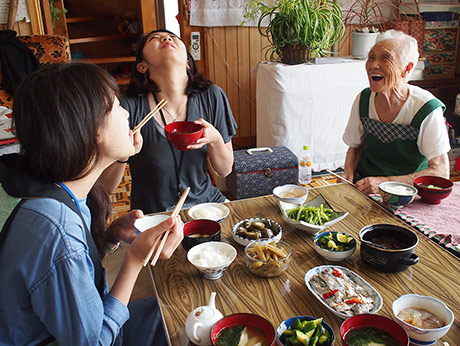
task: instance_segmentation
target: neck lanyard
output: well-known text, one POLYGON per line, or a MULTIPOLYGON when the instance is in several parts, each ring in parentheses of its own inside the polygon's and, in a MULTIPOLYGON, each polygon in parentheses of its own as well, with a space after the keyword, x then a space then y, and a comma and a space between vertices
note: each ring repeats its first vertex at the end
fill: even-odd
MULTIPOLYGON (((183 189, 180 180, 180 173, 182 165, 183 159, 183 151, 180 151, 179 163, 177 163, 177 159, 175 154, 175 150, 171 142, 168 141, 168 142, 173 159, 174 166, 175 170, 177 189, 177 194, 179 198, 183 194, 183 189)), ((159 110, 161 117, 165 127, 167 124, 162 109, 159 110)), ((158 104, 159 101, 156 95, 157 94, 152 93, 156 103, 158 104)), ((186 117, 186 121, 188 117, 188 108, 187 106, 186 117)), ((166 137, 166 132, 165 135, 166 137)))
POLYGON ((81 209, 77 199, 70 189, 63 183, 58 183, 59 186, 67 192, 76 205, 77 207, 81 214, 81 209))

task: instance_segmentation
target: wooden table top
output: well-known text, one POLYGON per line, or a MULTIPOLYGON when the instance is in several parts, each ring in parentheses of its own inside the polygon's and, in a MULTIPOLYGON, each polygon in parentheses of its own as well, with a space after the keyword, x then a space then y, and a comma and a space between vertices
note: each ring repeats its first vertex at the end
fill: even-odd
MULTIPOLYGON (((332 326, 336 334, 335 344, 340 346, 340 336, 339 329, 343 320, 333 314, 320 303, 307 288, 304 281, 305 272, 314 267, 327 264, 335 264, 349 268, 362 277, 376 289, 383 297, 383 307, 377 314, 393 318, 391 303, 401 295, 412 293, 436 297, 449 306, 456 318, 450 330, 442 339, 452 346, 460 344, 460 261, 441 247, 418 232, 419 243, 414 250, 420 258, 419 263, 399 273, 382 273, 368 267, 360 258, 359 247, 350 259, 340 262, 330 262, 318 255, 312 246, 314 236, 300 230, 293 229, 283 221, 278 205, 273 195, 249 199, 233 201, 225 204, 230 208, 230 214, 222 223, 222 241, 230 243, 237 249, 237 257, 219 280, 207 280, 187 260, 185 250, 180 246, 169 260, 161 261, 151 270, 164 319, 172 345, 188 345, 189 341, 185 333, 185 321, 189 313, 199 306, 206 305, 211 292, 217 292, 216 307, 225 315, 244 312, 257 314, 269 320, 275 328, 285 319, 299 315, 321 317, 332 326), (274 220, 281 225, 283 232, 283 240, 289 243, 293 249, 292 258, 288 270, 278 277, 264 278, 253 275, 246 267, 244 259, 244 247, 232 240, 232 227, 240 220, 254 217, 266 217, 274 220)), ((321 193, 333 208, 338 211, 349 211, 349 216, 327 229, 342 231, 352 234, 359 242, 358 232, 363 227, 372 224, 383 223, 399 225, 411 229, 408 225, 377 203, 346 184, 338 184, 325 187, 310 189, 307 201, 321 193)), ((190 220, 185 210, 180 213, 184 222, 190 220)))

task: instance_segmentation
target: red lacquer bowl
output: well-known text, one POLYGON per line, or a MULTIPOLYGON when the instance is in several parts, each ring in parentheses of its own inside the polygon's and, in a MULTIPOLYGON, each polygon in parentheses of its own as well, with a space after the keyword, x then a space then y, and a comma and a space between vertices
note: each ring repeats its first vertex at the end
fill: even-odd
POLYGON ((212 345, 215 346, 220 332, 225 328, 232 328, 238 326, 247 326, 250 330, 252 326, 255 330, 259 330, 263 334, 264 342, 263 344, 267 346, 271 346, 275 345, 275 340, 276 336, 275 329, 269 321, 262 317, 254 314, 244 313, 238 313, 230 315, 224 317, 215 323, 211 330, 211 337, 212 345))
POLYGON ((204 219, 198 219, 186 222, 183 228, 184 236, 182 243, 183 248, 187 251, 191 249, 195 245, 210 241, 221 241, 221 229, 220 224, 216 221, 204 219), (196 234, 209 235, 205 237, 194 238, 190 235, 196 234))
POLYGON ((194 142, 202 136, 203 132, 202 126, 193 122, 184 121, 180 122, 174 122, 169 124, 165 126, 165 130, 167 139, 174 144, 175 149, 180 150, 187 150, 186 147, 194 142))
POLYGON ((374 327, 385 331, 389 333, 397 341, 399 346, 409 346, 410 343, 409 338, 405 330, 397 323, 393 320, 389 318, 383 316, 371 314, 359 314, 361 315, 356 315, 349 318, 343 322, 340 328, 340 333, 343 346, 348 346, 345 340, 348 332, 352 329, 356 329, 364 327, 374 327))
POLYGON ((439 177, 433 176, 420 176, 414 179, 414 186, 418 189, 418 194, 421 198, 423 202, 431 204, 437 204, 441 203, 441 200, 449 196, 452 191, 453 187, 453 182, 447 179, 439 177), (440 188, 441 189, 430 188, 426 186, 432 185, 440 188))

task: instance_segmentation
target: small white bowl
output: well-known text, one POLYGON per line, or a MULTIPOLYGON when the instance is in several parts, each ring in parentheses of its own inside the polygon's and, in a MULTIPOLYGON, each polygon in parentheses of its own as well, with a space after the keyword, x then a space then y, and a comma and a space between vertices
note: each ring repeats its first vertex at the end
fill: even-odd
POLYGON ((314 247, 317 253, 328 260, 333 261, 341 261, 346 259, 352 256, 356 249, 356 241, 354 237, 351 241, 355 244, 351 249, 344 251, 333 251, 323 248, 318 245, 318 239, 323 236, 333 233, 342 233, 348 236, 352 236, 343 232, 331 231, 326 232, 322 232, 315 236, 314 241, 314 247))
POLYGON ((188 211, 189 217, 193 219, 207 219, 219 222, 220 223, 229 215, 230 211, 228 207, 221 203, 204 203, 193 206, 188 211))
POLYGON ((134 224, 135 229, 138 234, 139 234, 152 227, 156 226, 171 217, 168 215, 152 215, 148 216, 145 216, 142 218, 137 219, 134 224))
POLYGON ((236 249, 231 245, 227 243, 221 242, 207 242, 205 243, 199 244, 193 247, 188 251, 187 256, 188 261, 203 273, 204 277, 212 280, 220 278, 222 276, 223 272, 233 261, 236 257, 237 253, 236 249), (200 261, 200 254, 204 254, 202 253, 207 250, 209 255, 215 254, 217 251, 225 253, 228 258, 225 262, 217 265, 207 265, 201 264, 197 261, 200 261))
POLYGON ((434 344, 437 340, 445 335, 451 327, 454 321, 454 314, 444 303, 434 297, 417 295, 418 294, 407 294, 400 297, 392 303, 392 307, 393 313, 396 319, 396 322, 402 326, 405 329, 409 336, 412 344, 425 346, 434 344), (398 315, 400 311, 408 307, 424 309, 434 314, 444 321, 446 325, 440 328, 426 329, 419 328, 407 323, 399 318, 398 315))
POLYGON ((273 193, 277 200, 283 202, 287 203, 302 204, 304 203, 308 195, 308 189, 302 186, 291 184, 285 184, 287 185, 278 186, 273 189, 273 193))
MULTIPOLYGON (((251 239, 240 236, 237 234, 238 230, 239 227, 243 225, 243 223, 248 222, 260 221, 265 223, 268 222, 276 229, 278 233, 269 239, 271 240, 275 240, 277 241, 281 239, 282 235, 282 229, 280 225, 276 222, 270 219, 262 218, 250 218, 248 219, 242 220, 233 226, 233 239, 239 244, 245 246, 257 239, 251 239)), ((267 238, 268 237, 262 235, 259 239, 263 238, 267 238)))

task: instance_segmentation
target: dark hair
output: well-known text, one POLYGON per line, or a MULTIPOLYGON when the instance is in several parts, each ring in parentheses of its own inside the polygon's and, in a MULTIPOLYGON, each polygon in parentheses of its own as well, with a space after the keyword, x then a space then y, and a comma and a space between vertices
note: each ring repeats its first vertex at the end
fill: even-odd
POLYGON ((13 107, 13 118, 16 129, 15 133, 21 144, 22 155, 29 171, 43 181, 54 183, 77 179, 85 175, 88 171, 90 161, 100 158, 97 143, 99 130, 104 124, 107 115, 112 108, 115 98, 118 94, 118 86, 108 72, 92 64, 78 63, 69 63, 46 67, 27 76, 17 90, 13 107))
MULTIPOLYGON (((143 51, 149 37, 153 34, 159 32, 165 32, 175 36, 175 34, 165 29, 160 29, 158 30, 154 30, 140 38, 137 44, 136 53, 136 60, 133 66, 130 83, 127 90, 127 94, 130 95, 144 94, 150 92, 155 94, 161 91, 158 85, 150 78, 149 71, 143 74, 137 70, 137 64, 141 63, 144 59, 143 51)), ((187 50, 187 54, 189 65, 189 70, 187 71, 188 81, 185 91, 184 91, 186 95, 191 96, 195 95, 207 90, 213 83, 202 76, 197 69, 196 64, 191 54, 187 50)))
MULTIPOLYGON (((105 124, 107 114, 111 111, 115 98, 119 93, 118 86, 109 73, 101 68, 91 64, 74 62, 66 64, 46 67, 27 76, 20 85, 16 92, 13 107, 13 119, 16 129, 16 135, 21 145, 22 163, 29 173, 46 182, 55 183, 77 179, 83 177, 91 170, 90 163, 99 159, 98 140, 98 132, 105 124)), ((108 196, 100 184, 96 183, 88 195, 87 203, 92 215, 91 231, 101 258, 104 256, 105 227, 111 206, 108 196)))

